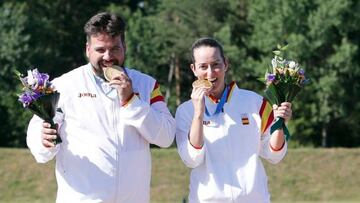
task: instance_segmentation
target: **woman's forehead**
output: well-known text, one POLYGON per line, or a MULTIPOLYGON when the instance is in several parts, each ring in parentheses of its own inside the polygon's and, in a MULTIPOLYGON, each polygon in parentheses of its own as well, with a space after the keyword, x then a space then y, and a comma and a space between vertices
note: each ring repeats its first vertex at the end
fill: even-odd
POLYGON ((194 49, 194 57, 196 62, 199 63, 210 62, 214 61, 221 60, 221 56, 219 51, 217 48, 213 47, 204 46, 196 49, 194 49))

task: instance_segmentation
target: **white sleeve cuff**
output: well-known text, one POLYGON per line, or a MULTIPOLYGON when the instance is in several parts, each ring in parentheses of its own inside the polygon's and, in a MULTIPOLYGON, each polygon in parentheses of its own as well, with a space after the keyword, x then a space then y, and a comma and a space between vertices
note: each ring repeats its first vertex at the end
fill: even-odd
POLYGON ((205 144, 200 148, 196 148, 191 144, 189 140, 187 142, 187 147, 188 153, 191 159, 196 163, 202 162, 203 158, 204 160, 205 152, 205 146, 206 148, 205 144))

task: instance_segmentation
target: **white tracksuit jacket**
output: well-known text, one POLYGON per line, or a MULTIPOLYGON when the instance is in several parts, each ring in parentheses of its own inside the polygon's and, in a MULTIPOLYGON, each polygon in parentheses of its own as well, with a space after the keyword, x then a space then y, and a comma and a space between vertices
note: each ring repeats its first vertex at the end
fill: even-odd
POLYGON ((60 98, 58 106, 62 110, 63 114, 58 113, 54 120, 60 123, 59 131, 63 142, 50 150, 43 147, 41 143, 41 128, 42 120, 35 116, 31 120, 28 127, 27 144, 38 163, 44 163, 56 156, 56 175, 58 186, 56 202, 70 203, 77 202, 103 202, 140 203, 149 202, 150 191, 151 161, 149 143, 155 144, 161 147, 168 147, 173 141, 175 134, 175 121, 163 100, 155 80, 151 77, 134 70, 126 68, 127 73, 132 80, 133 90, 137 93, 126 106, 121 107, 118 97, 105 96, 111 89, 108 83, 93 74, 90 64, 86 64, 53 80, 53 84, 60 93, 60 98))
MULTIPOLYGON (((200 202, 223 203, 266 203, 270 202, 270 197, 267 186, 267 177, 259 156, 264 158, 273 163, 279 162, 285 155, 287 147, 286 143, 280 151, 272 151, 269 147, 269 129, 262 137, 260 132, 261 120, 259 113, 263 98, 255 93, 250 91, 238 89, 235 83, 232 83, 229 97, 223 108, 223 112, 214 117, 209 117, 205 115, 203 123, 204 129, 204 146, 200 149, 196 149, 189 143, 188 136, 190 129, 194 111, 192 102, 189 100, 178 107, 175 118, 177 123, 176 137, 178 152, 184 163, 192 169, 190 177, 190 186, 189 203, 195 203, 200 202)), ((214 112, 217 104, 206 98, 205 103, 210 112, 214 112)))

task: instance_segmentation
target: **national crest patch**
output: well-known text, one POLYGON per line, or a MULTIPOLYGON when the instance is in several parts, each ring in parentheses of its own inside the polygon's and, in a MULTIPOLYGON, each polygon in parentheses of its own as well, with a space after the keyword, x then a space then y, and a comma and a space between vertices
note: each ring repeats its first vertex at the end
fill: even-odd
POLYGON ((242 124, 244 125, 249 125, 250 124, 249 119, 249 115, 247 113, 244 113, 242 114, 241 115, 242 124))

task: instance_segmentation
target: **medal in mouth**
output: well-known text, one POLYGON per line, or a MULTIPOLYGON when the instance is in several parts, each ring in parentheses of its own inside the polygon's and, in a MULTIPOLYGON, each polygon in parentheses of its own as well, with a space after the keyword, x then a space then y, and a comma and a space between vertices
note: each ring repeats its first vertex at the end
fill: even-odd
POLYGON ((114 65, 111 66, 106 68, 104 68, 104 76, 107 81, 111 81, 113 78, 121 75, 124 73, 124 69, 122 67, 114 65))
POLYGON ((192 84, 193 88, 204 88, 208 89, 212 87, 213 85, 209 80, 205 79, 197 79, 199 80, 195 80, 192 84))

